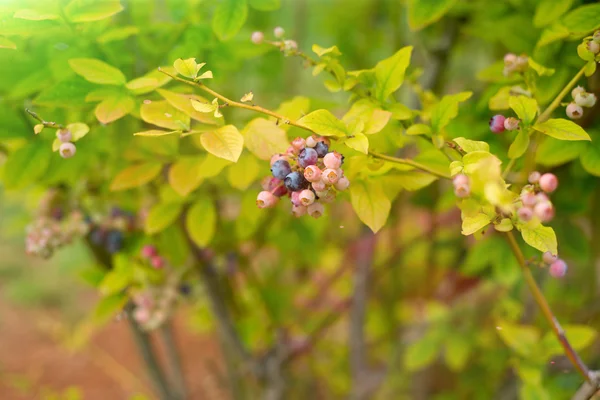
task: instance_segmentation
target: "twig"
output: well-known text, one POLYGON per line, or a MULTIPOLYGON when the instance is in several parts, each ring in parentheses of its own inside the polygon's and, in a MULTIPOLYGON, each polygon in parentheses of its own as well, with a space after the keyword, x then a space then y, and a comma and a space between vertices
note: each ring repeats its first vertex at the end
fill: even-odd
POLYGON ((56 129, 64 129, 64 125, 53 122, 46 121, 39 117, 38 114, 26 108, 26 112, 41 123, 44 127, 56 129))
MULTIPOLYGON (((594 384, 590 384, 589 382, 584 382, 570 400, 589 400, 593 398, 597 394, 599 390, 598 385, 594 384)), ((598 382, 600 379, 600 371, 592 371, 591 374, 593 377, 594 382, 598 382)))
POLYGON ((182 364, 173 333, 173 324, 172 320, 168 320, 160 327, 160 335, 165 346, 171 378, 175 388, 177 398, 183 400, 187 398, 187 393, 183 370, 182 369, 182 364))
POLYGON ((387 161, 411 166, 441 178, 450 179, 449 173, 445 174, 441 173, 430 168, 411 159, 400 158, 386 155, 370 151, 369 150, 369 154, 374 157, 387 161))

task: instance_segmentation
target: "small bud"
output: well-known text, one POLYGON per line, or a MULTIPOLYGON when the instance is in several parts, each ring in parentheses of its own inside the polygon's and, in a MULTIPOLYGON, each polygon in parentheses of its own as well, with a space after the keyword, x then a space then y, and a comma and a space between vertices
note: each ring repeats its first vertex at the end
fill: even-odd
POLYGON ((292 40, 285 40, 284 43, 284 51, 290 51, 297 50, 298 46, 296 41, 292 40))
POLYGON ((533 209, 525 206, 518 209, 517 214, 518 217, 521 221, 526 222, 531 220, 533 216, 533 209))
POLYGON ((509 117, 504 120, 504 128, 507 130, 512 131, 518 129, 520 121, 519 119, 513 117, 509 117))
POLYGON ((256 31, 252 33, 251 37, 251 41, 256 44, 258 44, 262 43, 264 39, 264 35, 263 32, 257 31, 256 31))
POLYGON ((543 222, 549 222, 553 219, 554 215, 554 208, 551 202, 546 201, 544 202, 539 202, 534 208, 534 212, 537 217, 543 222))
POLYGON ((258 194, 256 202, 258 208, 270 208, 274 206, 277 202, 278 198, 275 195, 270 192, 266 191, 262 191, 258 194))
POLYGON ((540 172, 536 171, 535 171, 531 173, 528 178, 529 183, 534 184, 538 182, 541 176, 540 172))
POLYGON ((305 206, 293 206, 292 209, 292 215, 294 215, 296 217, 300 217, 306 214, 307 212, 307 207, 305 206))
POLYGON ((274 28, 274 36, 277 38, 282 38, 285 34, 285 30, 281 27, 277 26, 279 27, 274 28))
POLYGON ((346 190, 349 186, 350 185, 350 181, 344 176, 342 176, 334 185, 337 190, 342 191, 346 190))
POLYGON ((547 251, 543 253, 542 258, 543 262, 547 264, 551 264, 556 261, 557 261, 558 258, 557 255, 553 255, 550 251, 547 251))
POLYGON ((567 264, 561 259, 559 259, 555 261, 550 265, 550 275, 555 278, 560 278, 564 277, 567 271, 567 264))
POLYGON ((596 54, 599 52, 600 52, 600 44, 597 42, 592 40, 592 41, 587 42, 587 48, 591 53, 596 54))
POLYGON ((512 65, 516 63, 517 61, 517 56, 513 53, 507 53, 504 57, 504 61, 505 65, 512 65))
POLYGON ((583 110, 582 107, 577 104, 573 102, 566 107, 566 112, 567 116, 571 119, 577 119, 581 118, 583 114, 583 110))
POLYGON ((299 151, 293 146, 290 145, 287 149, 286 152, 287 155, 297 155, 299 151))
POLYGON ((158 256, 155 256, 151 258, 150 262, 153 268, 157 269, 161 269, 164 267, 165 263, 164 259, 162 257, 158 256))
POLYGON ((336 152, 330 152, 325 155, 323 159, 324 165, 328 168, 333 169, 337 169, 341 166, 342 158, 341 154, 336 152))
POLYGON ((142 257, 147 258, 151 258, 157 255, 157 250, 155 246, 150 245, 146 245, 142 247, 141 253, 142 257))
POLYGON ((141 324, 143 324, 149 321, 151 316, 150 313, 149 309, 145 307, 136 307, 135 311, 134 309, 133 317, 135 321, 141 324))
POLYGON ((528 66, 528 57, 523 55, 522 56, 518 56, 516 60, 516 65, 519 70, 525 70, 528 66))
POLYGON ((500 133, 504 131, 505 130, 504 123, 506 119, 503 115, 498 114, 494 116, 490 119, 489 124, 490 130, 494 133, 500 133))
POLYGON ((575 103, 580 106, 589 108, 593 107, 596 103, 597 98, 596 97, 593 93, 579 93, 575 98, 575 103))
POLYGON ((307 189, 300 191, 299 197, 298 195, 301 205, 305 206, 309 206, 311 204, 315 201, 315 195, 311 190, 307 189))
POLYGON ((59 142, 65 143, 70 142, 72 139, 72 135, 70 130, 66 129, 58 129, 56 133, 56 137, 61 141, 59 142))
POLYGON ((70 142, 66 142, 68 143, 62 143, 59 148, 59 152, 62 158, 69 158, 74 156, 76 152, 76 148, 74 144, 70 142))
POLYGON ((304 177, 310 182, 317 182, 321 180, 322 172, 316 165, 310 165, 305 168, 304 173, 304 177))
POLYGON ((301 206, 302 204, 301 200, 300 199, 300 191, 294 191, 292 192, 291 193, 291 201, 294 206, 301 206))
POLYGON ((576 98, 578 94, 586 93, 586 90, 581 86, 576 86, 571 92, 571 94, 574 100, 576 98))
POLYGON ((316 219, 322 216, 324 212, 324 207, 322 203, 318 202, 314 202, 313 204, 309 205, 307 210, 309 215, 316 219))
POLYGON ((540 187, 543 191, 547 193, 551 193, 555 191, 557 189, 558 185, 558 180, 557 178, 554 174, 550 173, 546 173, 540 177, 539 183, 540 187))

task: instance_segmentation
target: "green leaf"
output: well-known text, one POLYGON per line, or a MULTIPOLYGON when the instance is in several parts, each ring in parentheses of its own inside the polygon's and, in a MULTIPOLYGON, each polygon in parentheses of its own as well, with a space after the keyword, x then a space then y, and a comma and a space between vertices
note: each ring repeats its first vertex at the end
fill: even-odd
POLYGON ((249 151, 253 153, 257 158, 264 160, 269 160, 273 154, 284 153, 289 146, 285 130, 280 126, 275 124, 275 122, 267 120, 263 118, 256 118, 248 123, 244 128, 242 132, 245 144, 249 151))
POLYGON ((162 89, 157 89, 157 92, 164 98, 174 107, 191 117, 193 119, 207 125, 222 125, 223 119, 214 117, 213 113, 208 113, 197 111, 193 105, 200 102, 205 102, 206 100, 199 96, 191 94, 181 94, 162 89))
POLYGON ((589 143, 578 141, 566 141, 555 139, 551 137, 547 137, 540 144, 535 155, 536 163, 544 166, 555 167, 566 163, 579 157, 589 143))
POLYGON ((569 120, 563 119, 550 119, 542 123, 538 123, 534 125, 535 129, 549 136, 562 140, 568 140, 572 141, 585 140, 591 141, 591 139, 582 127, 569 120))
POLYGON ((511 109, 515 112, 524 125, 529 125, 533 120, 537 112, 538 106, 536 100, 522 95, 520 96, 509 96, 509 105, 511 109))
POLYGON ((105 32, 96 39, 100 43, 110 43, 108 42, 123 40, 131 36, 139 33, 139 28, 135 26, 125 26, 112 29, 105 32))
MULTIPOLYGON (((592 327, 585 325, 565 325, 563 328, 566 336, 575 351, 580 351, 589 346, 597 339, 597 331, 592 327)), ((542 347, 544 350, 544 354, 546 357, 550 357, 563 354, 564 350, 560 343, 553 332, 547 332, 544 336, 541 342, 542 347)))
POLYGON ((454 333, 447 337, 445 343, 445 361, 450 370, 457 372, 462 371, 466 365, 472 348, 471 342, 466 338, 458 333, 454 333))
POLYGON ((549 44, 555 41, 565 38, 569 36, 569 30, 559 23, 554 23, 543 31, 538 42, 536 46, 541 47, 549 44))
POLYGON ((199 65, 194 58, 182 59, 180 58, 175 61, 173 65, 176 71, 181 75, 192 79, 196 78, 198 72, 205 64, 203 63, 199 65))
POLYGON ((472 96, 472 92, 462 92, 456 94, 444 96, 440 102, 434 107, 431 113, 431 122, 433 133, 440 133, 448 124, 448 123, 458 115, 458 104, 467 100, 472 96))
POLYGON ((542 65, 536 62, 530 57, 528 59, 528 65, 540 76, 551 76, 555 73, 555 69, 545 67, 542 65))
POLYGON ((107 124, 123 117, 131 112, 135 105, 134 99, 126 94, 120 93, 115 93, 115 94, 99 103, 95 109, 95 116, 102 124, 107 124))
POLYGON ((237 163, 233 164, 228 168, 227 175, 227 179, 231 186, 239 190, 246 190, 257 178, 261 172, 261 167, 254 156, 247 153, 244 153, 240 158, 237 163))
POLYGON ((584 73, 586 77, 588 77, 594 74, 596 70, 597 66, 597 64, 595 60, 592 60, 587 62, 584 73))
POLYGON ((353 137, 347 138, 344 142, 347 146, 360 152, 368 155, 369 142, 368 138, 361 132, 353 133, 353 137))
POLYGON ((40 11, 32 9, 21 9, 14 13, 13 18, 29 20, 35 21, 48 20, 55 20, 59 18, 59 16, 55 14, 51 13, 47 13, 40 11))
POLYGON ((320 57, 325 56, 323 55, 339 56, 342 54, 339 50, 337 46, 332 46, 328 48, 324 48, 316 44, 313 44, 312 49, 312 51, 320 57))
POLYGON ((320 109, 310 113, 301 118, 298 122, 303 125, 314 131, 318 134, 324 136, 346 136, 347 132, 346 125, 338 119, 329 111, 324 109, 320 109))
POLYGON ((353 104, 350 110, 346 113, 342 119, 342 121, 348 125, 359 120, 364 123, 363 133, 368 134, 374 134, 380 132, 387 124, 392 114, 391 112, 380 109, 377 104, 368 99, 361 99, 353 104))
POLYGON ((98 288, 100 292, 103 296, 114 294, 119 292, 126 288, 127 285, 129 284, 132 277, 132 269, 128 269, 124 270, 112 270, 105 275, 103 279, 98 288))
POLYGON ((403 363, 405 368, 409 371, 416 371, 434 362, 440 350, 442 336, 434 332, 430 331, 425 335, 409 345, 408 346, 404 355, 403 363))
POLYGON ((98 59, 86 58, 75 58, 68 61, 71 68, 79 75, 91 82, 99 84, 116 85, 122 85, 126 83, 126 78, 120 70, 98 59))
POLYGON ((416 31, 421 29, 437 21, 444 16, 457 0, 410 0, 408 7, 408 16, 409 26, 411 30, 416 31))
POLYGON ((475 141, 463 138, 464 137, 459 137, 452 140, 457 143, 464 152, 468 153, 476 151, 482 151, 489 152, 489 146, 486 142, 480 141, 475 141))
POLYGON ((151 181, 159 174, 162 169, 162 164, 153 162, 143 163, 129 166, 123 170, 115 177, 111 183, 110 188, 111 191, 116 191, 129 189, 141 186, 151 181))
POLYGON ((88 134, 90 130, 89 126, 87 124, 79 122, 75 122, 77 123, 72 123, 67 125, 66 127, 71 133, 72 137, 72 141, 75 142, 79 140, 88 134))
POLYGON ((86 95, 95 88, 97 88, 97 86, 78 76, 72 76, 45 89, 33 100, 34 104, 54 107, 79 108, 86 106, 85 101, 86 95))
POLYGON ((123 10, 123 6, 121 5, 119 0, 104 0, 100 1, 96 0, 72 0, 65 8, 65 13, 68 19, 72 22, 87 22, 98 21, 109 17, 123 10))
POLYGON ((174 190, 179 194, 184 197, 196 189, 203 181, 203 177, 200 172, 200 167, 205 158, 197 157, 181 157, 169 168, 168 179, 169 183, 174 190))
POLYGON ((549 24, 553 22, 562 16, 565 12, 569 10, 574 0, 543 0, 537 5, 534 17, 533 22, 536 27, 541 27, 549 24))
POLYGON ((403 171, 397 174, 392 175, 397 184, 407 191, 416 191, 422 189, 430 184, 439 178, 431 174, 421 171, 414 170, 412 171, 403 171))
POLYGON ((479 213, 474 216, 464 216, 462 223, 462 234, 466 236, 470 235, 480 230, 485 227, 490 223, 492 219, 489 215, 483 213, 479 213))
POLYGON ((581 35, 586 34, 596 29, 600 28, 600 4, 590 4, 581 6, 570 12, 562 18, 561 23, 570 33, 581 34, 581 35))
POLYGON ((175 221, 182 211, 182 203, 159 203, 152 207, 145 221, 145 232, 149 235, 160 232, 175 222, 175 221))
POLYGON ((13 49, 13 50, 17 49, 17 47, 15 43, 8 39, 0 36, 0 49, 13 49))
POLYGON ((508 152, 508 157, 512 159, 519 158, 527 151, 530 141, 528 130, 524 129, 520 129, 512 144, 510 146, 508 152))
POLYGON ((49 165, 52 153, 49 145, 40 140, 36 140, 17 150, 9 156, 3 168, 3 181, 5 186, 10 189, 23 187, 36 181, 45 173, 49 165))
POLYGON ((279 0, 249 0, 249 3, 251 7, 260 11, 273 11, 279 9, 281 5, 279 0))
POLYGON ((222 0, 216 8, 213 18, 212 23, 213 30, 220 40, 226 40, 231 38, 240 30, 247 18, 248 10, 246 0, 222 0))
POLYGON ((150 103, 142 103, 140 110, 140 115, 143 121, 160 127, 172 130, 189 130, 190 126, 190 116, 174 107, 168 101, 153 101, 150 103))
POLYGON ((182 134, 183 132, 179 130, 175 131, 155 130, 147 130, 145 131, 137 132, 133 134, 134 136, 151 137, 157 137, 170 135, 175 134, 182 134))
POLYGON ((122 293, 116 293, 102 298, 96 305, 93 314, 93 322, 97 325, 101 325, 109 321, 117 313, 121 312, 128 300, 127 294, 122 293))
POLYGON ((206 247, 211 241, 214 236, 216 230, 217 214, 214 204, 208 197, 201 197, 190 209, 186 216, 186 228, 193 242, 200 247, 206 247))
POLYGON ((200 137, 201 144, 208 152, 216 156, 233 162, 237 162, 243 149, 244 141, 244 137, 242 136, 234 125, 226 125, 214 131, 203 133, 200 137))
MULTIPOLYGON (((157 70, 153 70, 146 74, 141 77, 132 80, 128 82, 125 86, 131 93, 136 95, 149 93, 171 81, 172 79, 171 77, 157 70)), ((176 74, 174 68, 168 67, 161 67, 161 70, 164 70, 172 74, 176 74)))
POLYGON ((375 76, 377 85, 376 90, 376 97, 379 101, 383 102, 403 84, 405 72, 410 63, 413 46, 406 46, 398 51, 392 56, 379 62, 375 67, 375 76))
POLYGON ((431 127, 425 124, 419 123, 411 125, 406 131, 406 135, 431 135, 431 127))
POLYGON ((553 254, 558 254, 557 247, 557 240, 556 235, 553 229, 540 224, 534 227, 523 225, 521 228, 521 233, 523 238, 526 243, 543 253, 544 252, 549 251, 553 254))
POLYGON ((587 146, 585 150, 581 153, 581 163, 584 169, 589 173, 596 176, 600 176, 600 140, 595 140, 587 146))
POLYGON ((371 179, 370 180, 353 182, 350 188, 351 202, 354 209, 361 221, 367 225, 374 233, 380 230, 386 223, 391 207, 391 202, 386 196, 380 181, 371 179))
POLYGON ((519 325, 506 321, 500 321, 496 323, 497 328, 497 332, 505 344, 521 355, 526 357, 530 355, 535 349, 540 337, 538 329, 532 326, 519 325))

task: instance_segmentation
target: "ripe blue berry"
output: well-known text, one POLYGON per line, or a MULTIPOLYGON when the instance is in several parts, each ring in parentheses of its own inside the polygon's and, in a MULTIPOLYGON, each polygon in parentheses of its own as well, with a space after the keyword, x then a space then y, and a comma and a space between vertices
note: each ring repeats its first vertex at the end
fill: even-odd
POLYGON ((489 122, 490 130, 494 133, 500 133, 504 131, 505 130, 504 123, 504 122, 506 118, 502 115, 499 115, 499 114, 492 117, 489 122))
POLYGON ((304 177, 302 173, 297 171, 295 171, 288 174, 285 178, 284 182, 285 186, 288 190, 292 192, 297 191, 304 189, 308 187, 309 183, 304 177))
POLYGON ((291 169, 289 162, 285 160, 279 160, 275 162, 274 162, 271 168, 271 169, 272 174, 275 178, 284 180, 286 176, 292 172, 291 169))
POLYGON ((318 155, 317 151, 313 148, 308 147, 301 150, 301 151, 298 157, 298 163, 301 167, 305 168, 309 166, 310 165, 314 165, 317 163, 318 159, 318 155))
POLYGON ((329 151, 329 146, 325 143, 321 141, 315 145, 315 149, 318 155, 318 157, 324 157, 329 151))
POLYGON ((108 233, 106 240, 106 248, 108 252, 112 254, 116 253, 122 249, 123 243, 123 235, 121 231, 113 230, 108 233))

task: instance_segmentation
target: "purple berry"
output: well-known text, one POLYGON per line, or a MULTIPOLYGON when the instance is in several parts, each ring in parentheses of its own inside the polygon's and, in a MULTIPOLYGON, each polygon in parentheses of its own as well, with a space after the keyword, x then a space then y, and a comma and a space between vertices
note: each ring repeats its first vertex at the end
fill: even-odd
POLYGON ((325 156, 329 151, 329 146, 325 143, 321 141, 317 143, 314 148, 316 151, 318 155, 318 157, 325 157, 325 156))
POLYGON ((146 258, 150 258, 155 256, 158 254, 157 251, 156 247, 155 247, 151 245, 146 245, 142 247, 141 253, 142 257, 146 258))
POLYGON ((273 163, 273 164, 271 168, 272 175, 276 178, 281 180, 285 179, 286 176, 292 172, 289 162, 285 160, 278 160, 273 163))
POLYGON ((504 123, 504 122, 506 118, 502 115, 499 115, 499 114, 492 117, 489 122, 490 130, 494 133, 500 133, 504 131, 505 130, 504 123))
POLYGON ((308 147, 303 149, 302 149, 298 157, 298 163, 301 167, 305 168, 309 166, 310 165, 314 165, 317 163, 318 159, 318 155, 317 151, 313 148, 308 147))
POLYGON ((285 186, 289 191, 293 192, 298 191, 304 189, 308 187, 309 183, 304 177, 302 173, 295 170, 286 176, 284 182, 285 186))

